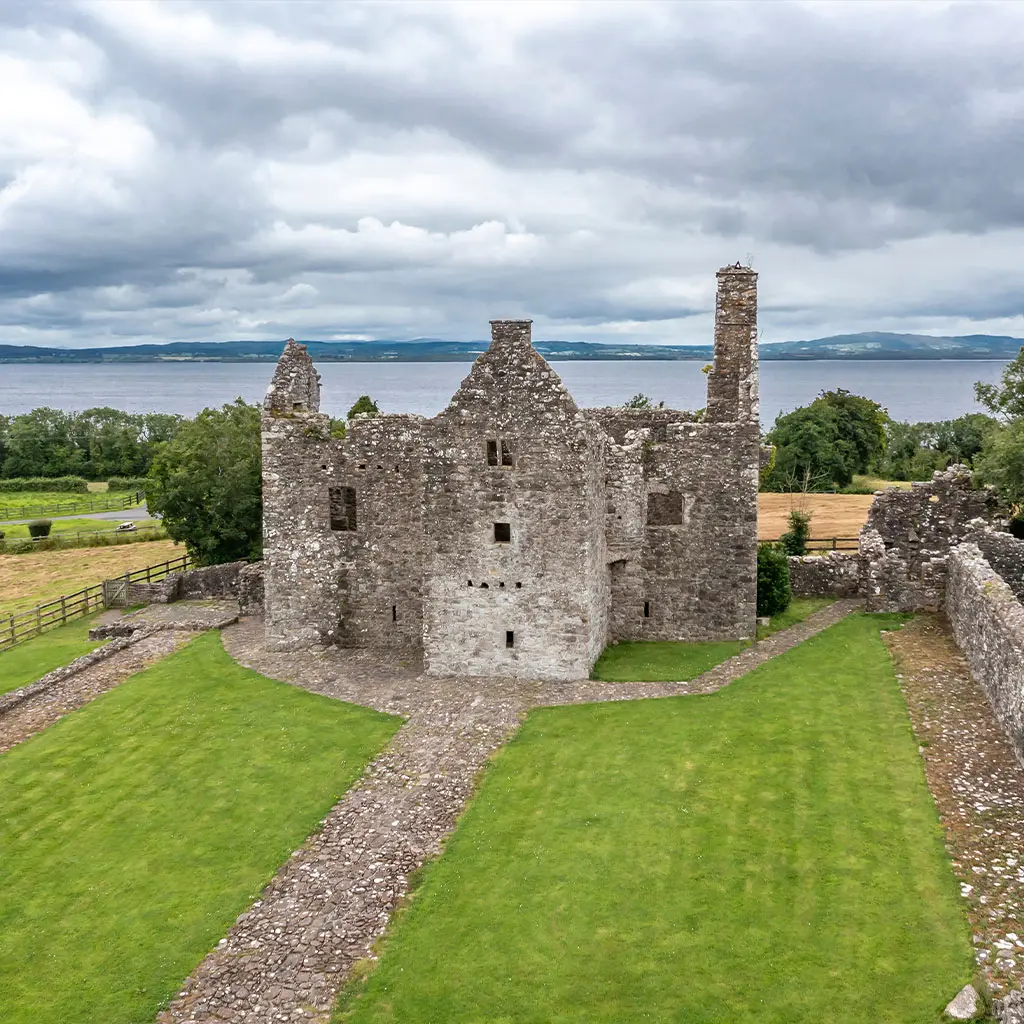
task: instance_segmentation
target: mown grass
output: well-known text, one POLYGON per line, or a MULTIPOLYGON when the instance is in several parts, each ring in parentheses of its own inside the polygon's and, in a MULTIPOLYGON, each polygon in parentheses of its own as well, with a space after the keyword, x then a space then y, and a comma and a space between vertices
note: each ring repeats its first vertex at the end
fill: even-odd
MULTIPOLYGON (((0 515, 7 514, 5 510, 17 510, 23 507, 37 508, 59 504, 64 506, 74 502, 76 508, 69 510, 61 510, 61 515, 90 512, 92 503, 111 502, 127 497, 136 492, 112 492, 105 489, 101 493, 90 489, 89 493, 19 491, 13 492, 0 492, 0 515)), ((25 518, 16 514, 13 518, 25 518)))
POLYGON ((90 616, 49 631, 39 636, 0 653, 0 694, 11 691, 34 681, 49 672, 100 646, 104 642, 89 640, 87 634, 96 616, 90 616))
POLYGON ((180 557, 185 549, 169 540, 162 540, 110 547, 31 552, 26 554, 0 554, 0 615, 21 611, 64 594, 70 594, 85 587, 122 574, 130 569, 140 568, 180 557))
POLYGON ((397 719, 302 691, 241 668, 223 652, 218 634, 208 634, 0 757, 0 1020, 5 1024, 124 1024, 152 1020, 159 1008, 341 795, 398 727, 397 719))
POLYGON ((386 942, 376 971, 346 992, 334 1020, 360 1024, 387 1022, 599 1022, 684 1021, 688 1024, 930 1024, 973 972, 969 932, 901 695, 878 631, 897 619, 854 615, 713 695, 538 710, 495 760, 441 858, 427 867, 410 906, 386 942))
POLYGON ((779 631, 786 629, 803 621, 815 613, 834 603, 834 599, 830 597, 794 597, 791 601, 789 607, 783 612, 771 617, 767 626, 757 625, 757 640, 764 639, 779 631))
MULTIPOLYGON (((607 647, 595 665, 591 675, 594 679, 612 682, 655 681, 675 681, 690 680, 739 652, 750 644, 744 641, 700 642, 659 641, 622 642, 607 647)), ((781 630, 792 626, 832 603, 832 598, 794 598, 786 611, 772 618, 768 626, 757 626, 757 639, 761 640, 781 630)))
MULTIPOLYGON (((50 536, 73 533, 115 532, 121 520, 90 518, 65 518, 51 520, 50 536)), ((30 537, 27 524, 3 524, 0 528, 5 535, 5 541, 30 537)), ((161 520, 149 518, 141 520, 132 520, 139 530, 161 526, 161 520)))

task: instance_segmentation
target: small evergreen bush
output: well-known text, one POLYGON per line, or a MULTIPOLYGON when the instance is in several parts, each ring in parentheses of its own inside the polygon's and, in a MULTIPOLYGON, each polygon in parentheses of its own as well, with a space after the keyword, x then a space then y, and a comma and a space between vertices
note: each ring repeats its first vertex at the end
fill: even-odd
POLYGON ((757 616, 773 616, 779 614, 788 608, 791 598, 790 580, 787 555, 781 547, 766 542, 758 546, 757 565, 757 616))
POLYGON ((64 476, 51 478, 40 477, 0 479, 0 492, 8 493, 16 492, 84 493, 88 493, 88 483, 84 478, 75 476, 64 476))
POLYGON ((51 520, 47 519, 41 519, 39 520, 34 520, 28 523, 28 530, 30 535, 33 539, 49 537, 52 524, 51 520))
POLYGON ((793 509, 788 516, 789 531, 780 537, 780 542, 787 555, 800 556, 806 554, 806 543, 810 535, 811 514, 793 509))

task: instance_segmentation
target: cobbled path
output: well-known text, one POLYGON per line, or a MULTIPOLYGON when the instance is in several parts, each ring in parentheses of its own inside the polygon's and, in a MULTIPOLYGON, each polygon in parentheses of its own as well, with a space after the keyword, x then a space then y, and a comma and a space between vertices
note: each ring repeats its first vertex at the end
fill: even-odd
POLYGON ((469 679, 434 679, 422 676, 414 660, 386 665, 360 652, 338 650, 281 654, 267 652, 262 645, 262 622, 249 619, 223 632, 226 649, 241 663, 265 674, 322 694, 404 716, 407 720, 386 750, 370 764, 360 781, 330 810, 321 830, 288 860, 256 902, 192 974, 171 1006, 157 1017, 160 1024, 187 1022, 327 1022, 338 992, 354 963, 372 955, 372 946, 408 888, 409 873, 437 854, 473 791, 477 775, 490 756, 510 736, 530 707, 711 693, 835 623, 859 606, 855 601, 840 601, 688 682, 615 684, 587 681, 561 684, 469 679))
POLYGON ((168 630, 147 637, 104 660, 86 668, 33 696, 0 715, 0 754, 53 724, 67 714, 81 707, 156 661, 164 657, 196 635, 178 630, 168 630))
MULTIPOLYGON (((971 678, 966 661, 956 647, 948 627, 935 617, 923 616, 884 637, 896 661, 898 677, 922 751, 928 783, 938 808, 954 870, 967 904, 977 964, 996 996, 1019 988, 1024 981, 1024 773, 983 692, 971 678)), ((1023 1012, 1011 1019, 1024 1020, 1023 1012)))

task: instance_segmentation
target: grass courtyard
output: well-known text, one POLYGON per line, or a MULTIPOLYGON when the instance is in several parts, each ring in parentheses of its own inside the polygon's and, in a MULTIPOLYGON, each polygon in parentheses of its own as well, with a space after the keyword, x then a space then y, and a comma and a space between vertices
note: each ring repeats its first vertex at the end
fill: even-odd
POLYGON ((899 626, 896 617, 854 615, 713 695, 536 710, 495 760, 441 858, 427 866, 410 906, 394 926, 375 970, 345 993, 334 1019, 361 1024, 384 1022, 684 1021, 691 1024, 931 1023, 972 972, 970 936, 904 705, 879 629, 899 626))
POLYGON ((76 658, 100 646, 103 641, 93 641, 88 638, 88 631, 96 616, 91 615, 52 630, 0 653, 0 694, 11 691, 34 681, 56 668, 68 664, 76 658))
POLYGON ((302 691, 241 668, 224 653, 218 634, 207 634, 0 757, 0 1020, 5 1024, 125 1024, 148 1021, 319 821, 400 725, 396 719, 302 691))

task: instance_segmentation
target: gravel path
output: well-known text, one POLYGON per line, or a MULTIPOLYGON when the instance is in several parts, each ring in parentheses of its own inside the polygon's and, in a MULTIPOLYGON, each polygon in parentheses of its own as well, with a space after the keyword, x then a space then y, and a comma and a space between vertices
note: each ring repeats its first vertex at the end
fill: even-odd
POLYGON ((265 674, 326 695, 405 716, 408 721, 354 787, 330 811, 321 830, 288 860, 261 896, 187 980, 179 996, 158 1018, 159 1024, 202 1021, 261 1022, 328 1021, 337 994, 354 962, 371 956, 372 942, 383 932, 394 909, 407 890, 409 873, 437 854, 473 791, 478 772, 533 706, 711 693, 851 613, 858 603, 845 600, 747 650, 690 682, 616 684, 585 681, 563 684, 424 677, 415 661, 386 664, 362 652, 337 650, 281 654, 267 652, 262 645, 262 622, 249 619, 223 632, 225 647, 239 662, 265 674))
POLYGON ((176 630, 169 630, 152 635, 98 663, 86 668, 28 699, 0 716, 0 754, 51 725, 70 712, 75 710, 124 681, 130 676, 170 653, 196 635, 176 630))
POLYGON ((996 996, 1021 986, 1024 975, 1024 773, 981 688, 972 680, 965 660, 956 647, 948 628, 936 618, 921 616, 898 631, 886 633, 885 640, 895 658, 899 679, 923 754, 928 784, 935 799, 946 837, 946 843, 968 907, 977 963, 996 996))

